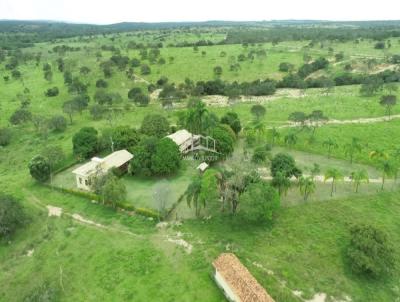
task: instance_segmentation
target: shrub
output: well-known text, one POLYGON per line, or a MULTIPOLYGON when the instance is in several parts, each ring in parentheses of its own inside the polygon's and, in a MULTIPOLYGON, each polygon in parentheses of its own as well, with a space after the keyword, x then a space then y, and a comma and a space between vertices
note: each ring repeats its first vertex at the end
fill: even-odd
POLYGON ((107 80, 106 82, 104 79, 100 79, 96 81, 96 87, 99 88, 107 88, 108 86, 107 80))
POLYGON ((18 109, 12 114, 10 118, 10 122, 14 125, 19 125, 27 122, 31 120, 32 118, 32 113, 29 111, 25 109, 18 109))
POLYGON ((58 87, 54 87, 49 89, 45 92, 45 96, 49 97, 53 97, 58 95, 59 94, 59 90, 58 87))
POLYGON ((51 167, 49 162, 48 159, 43 156, 39 155, 38 155, 31 160, 28 166, 29 168, 30 173, 33 178, 40 182, 45 182, 49 180, 50 179, 51 167))
POLYGON ((8 128, 0 128, 0 146, 6 146, 10 143, 11 139, 11 130, 8 128))
POLYGON ((49 127, 53 130, 59 132, 63 132, 66 130, 67 126, 67 121, 65 117, 61 115, 56 115, 51 118, 49 122, 49 127))
POLYGON ((0 192, 0 238, 8 237, 14 233, 17 228, 25 224, 27 220, 25 214, 21 205, 19 201, 12 196, 5 194, 0 192))
POLYGON ((388 235, 381 230, 369 225, 355 225, 350 230, 351 240, 347 251, 347 255, 350 261, 351 269, 356 273, 372 277, 378 277, 386 274, 390 272, 394 265, 393 249, 389 244, 388 235))

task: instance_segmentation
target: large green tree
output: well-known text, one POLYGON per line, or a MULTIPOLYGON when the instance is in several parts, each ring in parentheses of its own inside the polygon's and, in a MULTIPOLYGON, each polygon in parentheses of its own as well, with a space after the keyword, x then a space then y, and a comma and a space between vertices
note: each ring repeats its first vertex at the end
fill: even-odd
POLYGON ((0 239, 8 237, 12 235, 17 229, 19 227, 23 225, 27 222, 27 218, 21 205, 20 201, 10 195, 5 194, 0 192, 0 239))
POLYGON ((170 125, 167 119, 163 116, 159 114, 149 114, 143 119, 140 130, 142 133, 148 136, 152 136, 160 138, 164 137, 168 134, 170 129, 170 125))
POLYGON ((31 176, 35 179, 40 182, 45 182, 49 180, 50 178, 51 170, 51 166, 47 158, 41 155, 38 155, 33 158, 30 162, 28 166, 31 176))
POLYGON ((271 186, 264 182, 260 181, 260 182, 253 183, 248 185, 245 192, 240 196, 240 213, 247 221, 255 223, 271 223, 278 210, 280 206, 280 200, 278 192, 271 186))
POLYGON ((160 140, 156 145, 156 149, 154 154, 151 159, 151 168, 152 174, 157 175, 168 175, 177 172, 180 167, 181 161, 181 156, 179 148, 170 138, 164 138, 160 140))
POLYGON ((83 127, 74 135, 72 139, 73 145, 73 153, 78 157, 82 159, 86 159, 91 157, 91 156, 95 155, 98 150, 98 134, 97 130, 91 127, 83 127))

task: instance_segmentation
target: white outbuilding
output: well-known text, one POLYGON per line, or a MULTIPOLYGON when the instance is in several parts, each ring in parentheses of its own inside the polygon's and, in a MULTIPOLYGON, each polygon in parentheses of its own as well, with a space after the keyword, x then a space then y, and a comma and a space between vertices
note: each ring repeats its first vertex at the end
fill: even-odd
POLYGON ((97 175, 106 174, 110 169, 114 168, 118 168, 122 170, 126 170, 128 166, 129 161, 133 158, 132 154, 126 150, 120 150, 114 152, 103 158, 94 157, 88 162, 82 165, 76 169, 71 172, 75 174, 77 187, 80 189, 90 191, 93 179, 97 175))

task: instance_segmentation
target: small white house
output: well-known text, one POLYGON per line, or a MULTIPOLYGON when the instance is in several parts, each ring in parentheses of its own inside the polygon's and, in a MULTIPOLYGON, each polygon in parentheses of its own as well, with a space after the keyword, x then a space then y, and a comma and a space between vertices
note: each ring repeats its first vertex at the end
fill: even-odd
POLYGON ((201 173, 204 173, 205 171, 209 166, 206 162, 202 162, 197 168, 201 173))
POLYGON ((76 169, 71 172, 76 175, 76 183, 78 188, 84 190, 90 191, 92 182, 94 176, 107 173, 111 168, 127 169, 128 163, 134 157, 131 153, 126 150, 119 150, 103 158, 94 157, 88 162, 82 165, 76 169))
POLYGON ((257 281, 235 255, 231 253, 223 253, 213 262, 214 272, 214 278, 217 284, 223 291, 227 299, 232 302, 274 302, 274 301, 265 290, 257 281))

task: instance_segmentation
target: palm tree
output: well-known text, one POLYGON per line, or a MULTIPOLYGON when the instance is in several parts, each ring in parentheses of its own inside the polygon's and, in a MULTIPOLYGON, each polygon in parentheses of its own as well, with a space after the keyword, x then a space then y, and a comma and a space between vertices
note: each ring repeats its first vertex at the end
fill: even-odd
POLYGON ((342 173, 337 169, 335 168, 330 168, 325 172, 324 179, 325 183, 328 179, 332 179, 331 193, 331 197, 332 197, 334 192, 336 192, 336 183, 344 178, 343 177, 342 173))
POLYGON ((282 172, 278 172, 272 180, 272 186, 273 186, 278 189, 278 192, 281 197, 283 193, 284 194, 286 195, 286 194, 291 185, 290 180, 282 172))
POLYGON ((297 135, 294 133, 289 133, 284 137, 284 141, 286 145, 291 146, 295 145, 297 142, 297 135))
POLYGON ((192 183, 190 183, 184 194, 186 197, 187 204, 190 209, 193 205, 195 209, 195 214, 197 218, 200 214, 199 196, 201 191, 201 177, 197 177, 193 179, 192 183))
POLYGON ((313 177, 305 177, 301 176, 299 180, 299 188, 302 195, 303 193, 304 201, 307 201, 308 197, 313 193, 315 192, 316 186, 315 182, 313 177))
POLYGON ((384 190, 385 181, 387 177, 396 176, 398 173, 398 167, 393 161, 389 160, 382 160, 381 163, 380 168, 382 172, 382 183, 381 190, 384 190))
POLYGON ((205 116, 208 112, 206 106, 203 102, 199 100, 192 104, 190 109, 188 112, 186 123, 187 123, 187 127, 189 131, 195 134, 199 134, 202 133, 203 129, 203 124, 205 116))
POLYGON ((350 161, 351 165, 353 163, 353 159, 356 152, 360 153, 362 149, 362 145, 359 143, 359 139, 354 137, 353 136, 351 143, 349 143, 344 146, 345 154, 345 155, 350 157, 350 161))
POLYGON ((351 173, 351 178, 354 185, 355 191, 355 193, 358 193, 358 191, 360 184, 364 181, 367 183, 369 183, 369 178, 368 173, 365 169, 361 169, 351 173))
POLYGON ((278 140, 280 136, 280 134, 274 126, 270 131, 270 133, 272 141, 272 145, 274 145, 276 140, 278 140))
POLYGON ((335 140, 331 138, 329 138, 323 142, 323 146, 327 148, 328 150, 328 158, 332 157, 331 156, 331 153, 333 149, 337 149, 339 147, 335 140))

